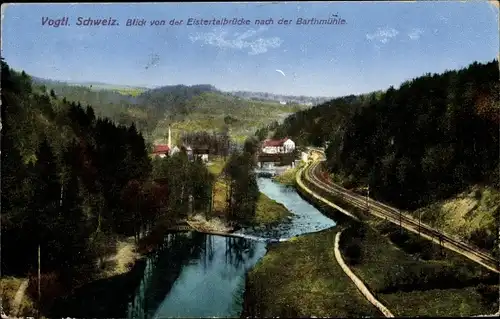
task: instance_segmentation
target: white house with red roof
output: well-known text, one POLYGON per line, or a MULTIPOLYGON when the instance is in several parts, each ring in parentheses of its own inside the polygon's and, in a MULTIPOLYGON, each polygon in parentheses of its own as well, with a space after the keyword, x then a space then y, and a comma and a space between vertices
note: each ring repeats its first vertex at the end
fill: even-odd
POLYGON ((264 140, 262 144, 262 153, 271 154, 286 153, 290 153, 294 151, 295 149, 295 144, 292 140, 287 137, 286 138, 277 140, 269 139, 264 140))

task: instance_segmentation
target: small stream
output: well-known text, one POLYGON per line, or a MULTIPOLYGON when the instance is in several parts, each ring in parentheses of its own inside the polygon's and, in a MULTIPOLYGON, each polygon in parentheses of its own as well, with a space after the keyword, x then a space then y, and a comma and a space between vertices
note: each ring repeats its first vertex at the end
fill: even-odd
POLYGON ((254 229, 243 229, 236 232, 242 234, 242 238, 216 236, 192 232, 169 234, 165 237, 163 248, 148 258, 141 285, 137 289, 134 300, 129 304, 128 318, 150 318, 211 317, 239 317, 242 307, 245 275, 266 253, 267 240, 285 241, 295 236, 322 230, 335 226, 335 222, 328 218, 299 196, 295 190, 276 183, 268 178, 257 178, 260 191, 272 199, 284 205, 293 215, 290 221, 270 228, 254 229))

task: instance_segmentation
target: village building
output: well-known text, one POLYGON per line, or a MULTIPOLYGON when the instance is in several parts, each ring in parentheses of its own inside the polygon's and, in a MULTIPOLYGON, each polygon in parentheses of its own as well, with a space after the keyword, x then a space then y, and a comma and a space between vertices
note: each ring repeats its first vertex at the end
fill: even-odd
POLYGON ((205 163, 207 163, 209 157, 208 156, 210 153, 210 148, 207 146, 198 146, 200 147, 195 147, 193 150, 193 154, 195 158, 199 158, 205 163))
POLYGON ((152 154, 154 156, 158 156, 162 158, 163 158, 169 155, 170 151, 170 149, 168 145, 155 145, 152 154))
POLYGON ((168 133, 168 143, 167 145, 163 144, 160 144, 154 145, 153 150, 151 155, 154 156, 158 156, 162 158, 166 157, 167 156, 171 156, 179 152, 181 150, 176 146, 172 148, 171 134, 171 130, 169 126, 168 133))
POLYGON ((283 138, 285 139, 275 140, 270 139, 264 140, 264 141, 262 145, 262 153, 271 154, 290 153, 294 151, 295 149, 295 144, 292 140, 288 138, 283 138))
POLYGON ((172 156, 182 151, 185 151, 187 155, 189 160, 192 161, 197 158, 199 158, 205 163, 207 163, 209 159, 210 149, 208 146, 202 146, 192 147, 188 145, 182 145, 181 147, 177 146, 172 146, 171 130, 169 126, 168 133, 168 145, 162 144, 155 145, 151 155, 158 156, 162 158, 168 156, 172 156))
POLYGON ((180 152, 180 148, 178 146, 174 146, 170 151, 170 154, 168 155, 172 156, 180 152))

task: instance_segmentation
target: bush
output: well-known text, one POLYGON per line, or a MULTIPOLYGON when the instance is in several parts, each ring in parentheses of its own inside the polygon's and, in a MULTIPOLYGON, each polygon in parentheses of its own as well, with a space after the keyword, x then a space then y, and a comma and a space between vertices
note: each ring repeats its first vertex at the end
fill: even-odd
POLYGON ((482 303, 487 307, 491 307, 496 308, 498 307, 499 295, 498 287, 497 286, 487 285, 481 283, 477 286, 476 291, 481 295, 482 303))
POLYGON ((353 265, 357 265, 361 263, 362 259, 362 249, 361 240, 354 238, 346 247, 344 251, 347 261, 348 264, 353 265))
POLYGON ((495 245, 496 237, 495 231, 491 232, 484 228, 480 228, 473 231, 470 236, 470 242, 471 242, 478 247, 481 248, 491 251, 495 248, 495 245))

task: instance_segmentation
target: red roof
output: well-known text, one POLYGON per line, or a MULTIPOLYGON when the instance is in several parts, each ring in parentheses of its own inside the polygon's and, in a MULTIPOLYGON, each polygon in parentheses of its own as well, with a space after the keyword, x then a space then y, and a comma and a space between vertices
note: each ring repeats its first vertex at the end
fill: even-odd
POLYGON ((283 144, 288 140, 287 136, 286 138, 277 140, 272 140, 268 139, 263 142, 263 147, 272 147, 283 146, 283 144))
POLYGON ((154 147, 153 154, 163 154, 168 152, 169 150, 169 149, 168 145, 155 145, 154 147))

